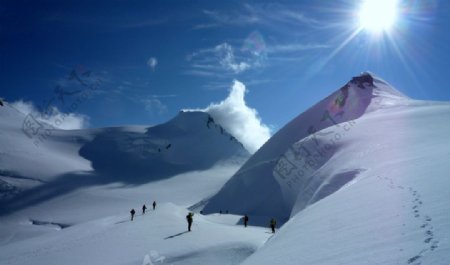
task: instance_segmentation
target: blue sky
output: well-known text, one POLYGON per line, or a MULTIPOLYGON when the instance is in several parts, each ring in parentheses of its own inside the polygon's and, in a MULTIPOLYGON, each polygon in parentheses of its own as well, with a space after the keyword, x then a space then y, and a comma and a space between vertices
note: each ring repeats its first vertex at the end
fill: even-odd
POLYGON ((337 0, 333 1, 90 1, 15 1, 0 1, 0 96, 11 102, 22 100, 41 110, 46 106, 56 107, 62 113, 72 112, 89 120, 84 126, 99 127, 129 124, 156 124, 166 121, 176 115, 180 109, 206 108, 211 102, 220 102, 228 96, 234 80, 238 80, 246 87, 245 104, 258 112, 260 120, 274 131, 363 71, 369 70, 384 79, 410 97, 431 100, 450 100, 448 80, 450 65, 450 2, 442 0, 416 0, 400 1, 400 15, 390 31, 382 34, 359 30, 358 11, 362 1, 337 0), (67 107, 79 96, 78 92, 94 84, 96 88, 73 108, 67 107))

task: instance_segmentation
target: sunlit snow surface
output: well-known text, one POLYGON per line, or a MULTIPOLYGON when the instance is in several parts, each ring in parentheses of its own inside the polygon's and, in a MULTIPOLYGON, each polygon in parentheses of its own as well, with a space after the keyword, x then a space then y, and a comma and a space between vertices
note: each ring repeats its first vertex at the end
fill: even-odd
MULTIPOLYGON (((65 193, 32 203, 33 196, 29 196, 30 206, 17 203, 21 208, 0 217, 0 264, 256 264, 322 264, 337 265, 384 264, 447 265, 450 259, 450 174, 450 103, 410 100, 378 78, 371 84, 363 77, 354 80, 294 119, 277 133, 240 168, 239 161, 212 164, 196 170, 176 173, 148 181, 143 174, 136 182, 128 183, 116 175, 113 180, 80 186, 65 193), (280 224, 287 221, 272 238, 267 226, 268 220, 275 216, 280 224), (187 234, 185 215, 190 210, 195 211, 193 231, 187 234), (140 215, 143 202, 148 207, 155 198, 158 202, 157 210, 140 215), (250 216, 250 227, 242 228, 241 217, 245 213, 250 216), (133 207, 138 213, 134 222, 129 221, 129 211, 133 207), (204 216, 199 213, 203 206, 204 216)), ((49 154, 42 150, 28 156, 26 163, 13 157, 32 151, 20 137, 20 122, 0 122, 2 138, 13 144, 5 144, 0 162, 8 160, 9 171, 2 173, 3 189, 15 194, 22 192, 12 187, 33 188, 53 179, 41 177, 71 170, 92 171, 94 165, 84 156, 78 154, 79 142, 92 143, 95 135, 85 135, 73 143, 52 141, 49 154), (28 179, 8 176, 8 172, 17 172, 28 179), (66 166, 63 161, 73 161, 66 166)), ((103 177, 108 176, 107 170, 96 165, 103 177)), ((167 161, 175 161, 178 156, 166 156, 167 161)), ((223 134, 216 128, 219 143, 223 134)), ((143 128, 128 129, 138 134, 143 128)))
POLYGON ((330 119, 330 107, 342 101, 342 88, 297 117, 278 132, 238 171, 204 209, 213 212, 218 208, 231 207, 232 212, 277 217, 281 220, 291 218, 278 234, 243 264, 447 264, 450 259, 450 233, 448 228, 450 224, 450 198, 447 191, 450 187, 449 165, 450 153, 450 103, 417 101, 408 98, 379 79, 375 78, 373 87, 367 83, 349 82, 346 104, 337 107, 330 119))

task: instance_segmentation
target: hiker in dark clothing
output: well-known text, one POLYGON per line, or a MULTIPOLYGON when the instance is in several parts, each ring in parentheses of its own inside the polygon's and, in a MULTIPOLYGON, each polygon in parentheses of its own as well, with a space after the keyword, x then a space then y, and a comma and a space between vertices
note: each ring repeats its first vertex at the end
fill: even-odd
POLYGON ((153 206, 153 210, 155 210, 156 206, 156 201, 154 201, 152 205, 153 206))
POLYGON ((145 204, 142 206, 142 214, 145 214, 145 212, 147 208, 145 204))
POLYGON ((273 234, 274 232, 275 234, 276 221, 273 217, 270 221, 270 226, 273 234))
POLYGON ((188 224, 188 231, 191 231, 191 227, 193 222, 193 215, 195 215, 191 212, 190 211, 186 217, 188 224))
POLYGON ((246 214, 244 217, 244 225, 246 228, 249 220, 249 218, 246 214))
POLYGON ((131 216, 131 221, 133 221, 135 213, 135 211, 133 208, 130 212, 131 216))

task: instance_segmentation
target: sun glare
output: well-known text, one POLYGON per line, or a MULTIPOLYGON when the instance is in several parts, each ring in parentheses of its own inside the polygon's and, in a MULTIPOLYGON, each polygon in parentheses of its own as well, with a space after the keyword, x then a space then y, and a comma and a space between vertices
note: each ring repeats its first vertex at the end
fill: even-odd
POLYGON ((398 9, 397 11, 398 4, 398 0, 363 0, 361 8, 359 12, 359 22, 362 29, 372 32, 377 33, 385 32, 389 31, 396 21, 397 17, 398 9))

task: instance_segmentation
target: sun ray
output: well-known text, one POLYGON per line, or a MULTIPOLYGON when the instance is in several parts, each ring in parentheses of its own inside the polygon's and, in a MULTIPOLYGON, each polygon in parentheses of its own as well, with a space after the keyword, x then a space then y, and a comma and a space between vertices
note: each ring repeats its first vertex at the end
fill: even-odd
MULTIPOLYGON (((414 73, 414 69, 413 71, 412 66, 416 62, 413 60, 408 60, 406 55, 405 57, 405 52, 400 49, 397 38, 394 37, 393 34, 387 34, 387 38, 391 46, 395 51, 396 54, 400 60, 404 68, 411 79, 416 83, 420 83, 420 81, 414 73)), ((427 73, 426 69, 422 68, 420 64, 416 63, 414 67, 419 68, 419 71, 423 73, 427 73)), ((422 88, 422 93, 426 91, 422 88)))
POLYGON ((352 41, 363 29, 362 27, 358 27, 341 43, 326 57, 316 64, 315 67, 311 67, 308 73, 308 76, 313 75, 323 69, 334 57, 352 41))

